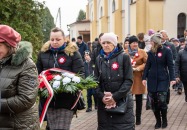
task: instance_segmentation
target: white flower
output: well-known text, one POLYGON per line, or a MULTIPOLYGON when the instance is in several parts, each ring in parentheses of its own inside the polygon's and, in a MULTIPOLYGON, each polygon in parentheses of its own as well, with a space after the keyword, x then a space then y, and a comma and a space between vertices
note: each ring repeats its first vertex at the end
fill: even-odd
POLYGON ((63 78, 59 75, 57 75, 53 78, 56 80, 61 80, 63 78))
POLYGON ((72 78, 72 82, 73 81, 77 83, 81 82, 80 81, 80 77, 75 76, 72 78))
POLYGON ((71 79, 68 77, 66 77, 62 80, 63 84, 64 85, 71 82, 71 79))
POLYGON ((65 72, 66 73, 62 73, 63 76, 66 77, 72 78, 76 75, 74 74, 73 74, 65 72))
POLYGON ((67 77, 72 78, 76 75, 74 74, 68 73, 67 77))
POLYGON ((59 88, 60 84, 60 81, 55 80, 53 83, 53 88, 59 88))

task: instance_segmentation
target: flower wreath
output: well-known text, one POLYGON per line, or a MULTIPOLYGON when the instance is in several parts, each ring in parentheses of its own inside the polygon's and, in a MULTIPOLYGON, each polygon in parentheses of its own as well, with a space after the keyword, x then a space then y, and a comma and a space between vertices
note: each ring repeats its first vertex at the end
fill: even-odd
MULTIPOLYGON (((79 74, 72 73, 72 72, 57 68, 53 68, 46 70, 41 72, 41 73, 38 78, 39 80, 39 95, 46 98, 46 101, 40 117, 40 127, 42 126, 45 115, 47 111, 49 105, 54 95, 54 94, 63 93, 61 92, 71 93, 75 93, 84 89, 95 88, 96 88, 98 84, 97 81, 95 81, 94 77, 91 75, 86 78, 85 79, 78 75, 79 74)), ((78 98, 73 106, 74 108, 79 98, 81 93, 79 93, 78 98)))

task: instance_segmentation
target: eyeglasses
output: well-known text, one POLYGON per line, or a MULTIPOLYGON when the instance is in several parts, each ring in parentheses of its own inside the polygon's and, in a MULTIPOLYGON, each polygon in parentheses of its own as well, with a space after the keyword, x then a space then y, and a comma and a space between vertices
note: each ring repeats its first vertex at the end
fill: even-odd
POLYGON ((102 42, 103 45, 108 44, 106 45, 112 44, 112 43, 108 41, 106 41, 102 42))

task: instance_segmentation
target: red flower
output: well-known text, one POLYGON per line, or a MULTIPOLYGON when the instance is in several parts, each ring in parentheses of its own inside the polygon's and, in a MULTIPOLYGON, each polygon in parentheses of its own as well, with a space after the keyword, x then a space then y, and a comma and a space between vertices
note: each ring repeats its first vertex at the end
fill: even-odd
MULTIPOLYGON (((51 74, 50 71, 46 71, 45 74, 47 80, 50 81, 54 78, 54 75, 51 74)), ((44 88, 45 86, 44 81, 43 83, 42 78, 43 77, 39 76, 39 82, 40 80, 39 88, 44 88)))

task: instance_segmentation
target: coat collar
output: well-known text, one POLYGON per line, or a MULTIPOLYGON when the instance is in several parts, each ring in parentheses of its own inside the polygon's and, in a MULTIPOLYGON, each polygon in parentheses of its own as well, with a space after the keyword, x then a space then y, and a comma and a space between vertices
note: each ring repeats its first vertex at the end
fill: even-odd
POLYGON ((26 41, 23 41, 19 42, 18 48, 15 54, 13 54, 11 60, 11 64, 17 66, 23 63, 26 59, 31 58, 32 58, 32 56, 33 48, 31 43, 26 41))
MULTIPOLYGON (((67 45, 65 49, 64 48, 64 52, 69 56, 71 56, 75 53, 74 52, 78 51, 78 47, 75 42, 69 42, 71 43, 67 43, 67 45)), ((45 52, 49 51, 50 43, 49 41, 47 42, 42 46, 41 51, 41 52, 45 52)))

